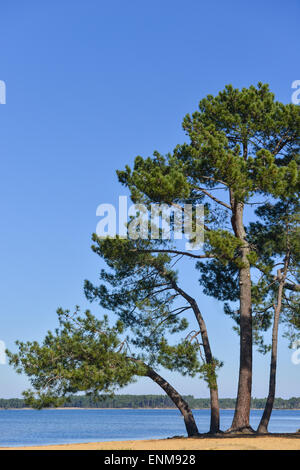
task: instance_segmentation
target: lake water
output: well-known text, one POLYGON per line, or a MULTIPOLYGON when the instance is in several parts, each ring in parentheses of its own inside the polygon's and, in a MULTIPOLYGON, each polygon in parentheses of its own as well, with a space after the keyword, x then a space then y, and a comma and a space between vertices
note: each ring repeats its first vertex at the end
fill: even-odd
MULTIPOLYGON (((72 410, 0 410, 0 446, 19 446, 42 445, 101 441, 146 439, 171 437, 175 435, 185 435, 185 428, 183 419, 177 410, 132 409, 128 410, 117 409, 95 410, 84 409, 72 410)), ((274 410, 272 416, 269 428, 270 432, 296 432, 300 427, 300 410, 274 410)), ((207 432, 209 425, 209 410, 195 410, 194 415, 200 432, 207 432)), ((233 415, 233 410, 221 410, 221 428, 225 429, 229 428, 233 415)), ((255 429, 258 424, 262 411, 253 410, 251 414, 251 424, 255 429)))

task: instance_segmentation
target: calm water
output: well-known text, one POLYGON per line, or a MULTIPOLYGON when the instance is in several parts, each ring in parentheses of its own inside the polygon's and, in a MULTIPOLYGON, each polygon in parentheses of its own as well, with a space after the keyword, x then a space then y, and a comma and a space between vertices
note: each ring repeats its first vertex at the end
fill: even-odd
MULTIPOLYGON (((0 410, 0 446, 13 446, 59 444, 82 442, 160 438, 185 434, 184 422, 178 410, 82 410, 0 410)), ((300 428, 300 411, 290 410, 274 410, 269 428, 270 432, 294 432, 300 428)), ((195 410, 194 413, 200 433, 207 431, 209 426, 209 410, 195 410)), ((233 415, 233 410, 221 410, 221 424, 223 429, 227 429, 231 423, 233 415)), ((256 428, 262 411, 253 410, 251 416, 251 425, 256 428)))

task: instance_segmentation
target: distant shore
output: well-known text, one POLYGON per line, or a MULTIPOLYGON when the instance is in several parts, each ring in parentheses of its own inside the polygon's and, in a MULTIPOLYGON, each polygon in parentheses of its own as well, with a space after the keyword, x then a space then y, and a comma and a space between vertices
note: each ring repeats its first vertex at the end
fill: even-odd
MULTIPOLYGON (((136 408, 130 407, 114 407, 116 408, 110 407, 111 408, 105 407, 104 408, 98 407, 58 407, 56 408, 44 408, 42 409, 53 410, 177 410, 177 408, 173 407, 166 408, 158 407, 134 407, 136 408)), ((0 408, 0 411, 9 410, 34 410, 34 408, 25 407, 23 408, 0 408)), ((209 410, 209 408, 195 408, 192 410, 209 410)), ((233 408, 224 408, 228 410, 233 410, 233 408)))
MULTIPOLYGON (((117 394, 112 397, 101 396, 97 398, 84 395, 73 395, 69 396, 66 402, 60 404, 58 408, 65 409, 156 409, 176 409, 173 403, 167 395, 137 395, 117 394)), ((279 410, 300 410, 300 397, 292 397, 285 399, 277 397, 274 403, 274 409, 279 410)), ((183 397, 192 410, 210 410, 210 402, 209 398, 196 398, 192 395, 184 395, 183 397)), ((0 398, 0 409, 27 409, 28 406, 23 398, 0 398)), ((219 399, 219 405, 221 410, 231 410, 235 409, 236 403, 236 399, 225 397, 219 399)), ((253 397, 251 403, 252 410, 261 410, 265 408, 266 398, 261 398, 253 397)))
MULTIPOLYGON (((98 407, 59 407, 55 408, 42 408, 49 410, 178 410, 174 407, 134 407, 136 408, 130 407, 119 407, 115 408, 111 407, 110 408, 106 407, 102 408, 98 407)), ((22 408, 0 408, 0 413, 1 411, 10 410, 16 411, 36 410, 33 408, 26 407, 22 408)), ((273 408, 274 410, 287 411, 300 411, 300 409, 296 408, 273 408)), ((210 410, 210 408, 192 408, 192 411, 203 410, 210 410)), ((220 408, 220 410, 224 410, 233 411, 236 409, 234 408, 220 408)), ((259 411, 263 411, 263 408, 251 408, 251 410, 259 411)))

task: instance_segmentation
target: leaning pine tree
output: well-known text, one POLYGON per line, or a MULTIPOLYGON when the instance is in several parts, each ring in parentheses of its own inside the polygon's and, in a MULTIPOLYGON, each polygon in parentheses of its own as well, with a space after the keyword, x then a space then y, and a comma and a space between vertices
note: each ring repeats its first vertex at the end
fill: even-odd
MULTIPOLYGON (((299 106, 276 102, 268 86, 259 83, 257 87, 252 86, 238 90, 229 85, 216 96, 209 95, 200 102, 198 111, 184 118, 183 128, 189 138, 189 142, 176 147, 173 152, 165 156, 155 152, 152 158, 136 157, 133 169, 127 166, 125 170, 118 172, 119 181, 129 188, 133 202, 149 203, 154 202, 178 205, 205 198, 208 214, 205 229, 205 242, 203 254, 180 253, 192 260, 207 260, 197 265, 201 272, 201 279, 206 278, 208 264, 220 274, 218 287, 224 293, 223 300, 231 299, 230 285, 235 282, 230 275, 230 271, 237 274, 239 308, 237 312, 240 330, 240 363, 237 401, 231 431, 252 431, 249 423, 252 385, 252 351, 253 343, 252 290, 251 276, 257 261, 257 253, 252 248, 247 237, 245 222, 245 212, 251 213, 251 203, 256 203, 258 196, 271 196, 275 199, 283 195, 287 189, 297 184, 298 176, 299 129, 300 125, 299 106), (228 293, 223 283, 228 280, 228 293)), ((206 293, 220 297, 214 285, 205 282, 206 293)))
MULTIPOLYGON (((134 382, 136 377, 148 377, 163 389, 183 416, 188 436, 193 436, 198 434, 197 426, 192 412, 187 402, 168 381, 159 375, 153 367, 143 361, 142 355, 129 353, 128 346, 129 337, 124 336, 124 326, 120 320, 110 327, 107 315, 99 320, 88 311, 81 315, 78 306, 73 314, 66 310, 58 309, 59 326, 54 333, 48 332, 43 341, 23 342, 17 341, 18 353, 7 352, 9 362, 18 372, 26 374, 30 381, 32 388, 23 393, 27 405, 39 409, 49 407, 63 406, 75 393, 85 392, 97 400, 114 394, 115 390, 134 382)), ((165 341, 163 348, 177 357, 177 369, 183 371, 193 368, 195 372, 201 367, 197 359, 197 352, 193 345, 185 342, 176 348, 169 347, 165 341)), ((162 349, 161 356, 166 353, 162 349)))
POLYGON ((197 301, 180 284, 177 270, 179 253, 175 249, 171 254, 163 252, 168 250, 168 242, 139 239, 135 240, 100 238, 94 234, 94 241, 93 250, 106 261, 107 269, 101 271, 100 277, 103 283, 97 286, 88 281, 85 282, 85 291, 87 298, 91 301, 98 301, 102 307, 117 314, 126 327, 133 333, 130 341, 133 347, 138 347, 143 353, 143 360, 150 364, 154 363, 157 367, 162 366, 172 371, 176 371, 193 376, 197 375, 207 382, 210 392, 211 410, 210 433, 216 433, 220 431, 220 422, 217 377, 217 370, 223 364, 213 356, 205 322, 197 301), (184 332, 184 337, 176 341, 174 345, 169 345, 166 338, 179 332, 184 332), (191 355, 191 351, 198 354, 198 359, 191 355), (194 326, 190 327, 191 319, 194 326))

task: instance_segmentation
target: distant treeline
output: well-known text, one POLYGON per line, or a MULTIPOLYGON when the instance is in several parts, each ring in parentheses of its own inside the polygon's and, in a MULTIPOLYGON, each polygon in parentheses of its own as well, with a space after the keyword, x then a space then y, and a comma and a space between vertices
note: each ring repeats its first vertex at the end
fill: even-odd
MULTIPOLYGON (((73 407, 84 408, 174 408, 174 404, 167 396, 161 395, 117 395, 112 398, 107 398, 95 401, 91 396, 73 396, 69 402, 64 406, 67 408, 73 407)), ((274 408, 281 409, 300 409, 300 398, 293 397, 289 399, 276 398, 275 401, 274 408)), ((210 404, 209 399, 203 398, 195 398, 190 395, 184 397, 189 404, 194 409, 210 409, 210 404)), ((23 399, 11 398, 13 399, 0 399, 0 408, 8 409, 9 408, 23 408, 26 406, 23 399)), ((235 399, 229 398, 220 399, 220 406, 222 409, 235 408, 235 399)), ((266 399, 254 398, 252 401, 252 408, 256 408, 259 409, 264 408, 266 399)))

